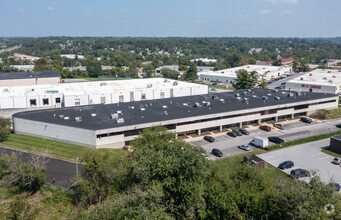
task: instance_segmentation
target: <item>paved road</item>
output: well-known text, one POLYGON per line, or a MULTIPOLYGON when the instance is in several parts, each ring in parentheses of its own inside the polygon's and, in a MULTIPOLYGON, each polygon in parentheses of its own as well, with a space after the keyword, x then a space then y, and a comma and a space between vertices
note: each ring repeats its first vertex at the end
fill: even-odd
MULTIPOLYGON (((238 149, 237 146, 243 144, 248 144, 252 140, 254 136, 260 136, 265 137, 274 136, 278 136, 284 139, 286 142, 304 138, 306 137, 329 133, 334 132, 340 130, 334 126, 341 123, 341 119, 337 119, 333 120, 321 122, 312 122, 311 124, 307 124, 302 122, 297 122, 286 124, 286 130, 279 130, 277 129, 270 132, 266 132, 260 129, 250 130, 250 135, 244 135, 240 137, 236 137, 234 138, 224 134, 215 138, 216 141, 212 143, 209 143, 202 139, 200 140, 189 142, 189 143, 194 145, 201 146, 207 151, 207 153, 211 159, 218 159, 209 153, 214 148, 220 149, 223 153, 225 158, 234 155, 240 154, 245 152, 245 151, 238 149)), ((251 151, 258 148, 252 147, 251 146, 251 151)), ((269 142, 270 146, 274 144, 269 142)))
POLYGON ((268 88, 271 89, 272 89, 281 85, 281 83, 283 83, 293 79, 300 76, 304 75, 306 73, 299 72, 301 73, 293 73, 293 76, 287 77, 287 78, 276 81, 271 84, 268 85, 268 88))
MULTIPOLYGON (((57 159, 53 158, 46 157, 43 161, 47 161, 46 166, 47 169, 46 174, 46 182, 51 183, 53 178, 56 178, 56 182, 52 185, 57 185, 66 188, 70 186, 74 183, 74 178, 76 174, 76 165, 75 163, 57 159)), ((0 154, 9 154, 16 153, 18 157, 22 159, 23 161, 27 162, 31 161, 32 157, 33 154, 28 153, 14 150, 2 147, 0 147, 0 154)), ((78 164, 79 172, 83 171, 84 166, 82 164, 78 164)))
MULTIPOLYGON (((327 184, 332 181, 341 184, 341 165, 336 165, 331 163, 334 157, 324 153, 320 150, 329 146, 330 139, 326 139, 318 141, 309 143, 296 146, 258 155, 261 158, 272 165, 276 167, 282 162, 286 160, 290 160, 294 162, 294 168, 284 170, 285 173, 290 174, 290 171, 293 169, 301 168, 316 172, 320 176, 321 180, 327 184)), ((304 178, 302 179, 308 182, 310 178, 304 178)))

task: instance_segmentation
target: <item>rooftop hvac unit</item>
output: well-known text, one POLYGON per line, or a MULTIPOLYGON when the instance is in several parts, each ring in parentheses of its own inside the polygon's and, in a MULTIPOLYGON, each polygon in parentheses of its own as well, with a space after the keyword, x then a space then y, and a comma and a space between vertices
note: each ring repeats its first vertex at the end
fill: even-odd
POLYGON ((166 109, 167 107, 167 105, 163 105, 162 108, 166 109))
POLYGON ((242 101, 244 102, 248 102, 248 98, 243 98, 242 101))
POLYGON ((64 117, 64 115, 62 114, 58 114, 58 118, 61 119, 65 118, 64 117))
POLYGON ((267 100, 269 98, 266 96, 262 96, 262 100, 267 100))
POLYGON ((165 113, 163 114, 168 115, 168 112, 166 111, 163 112, 165 113))
POLYGON ((96 113, 92 113, 91 115, 92 117, 96 117, 98 115, 96 113))
POLYGON ((275 89, 274 88, 273 92, 276 93, 279 91, 275 89))
POLYGON ((147 88, 152 88, 152 84, 147 84, 147 88))
POLYGON ((241 95, 247 95, 247 92, 242 92, 241 95))
POLYGON ((214 95, 212 97, 213 100, 218 99, 218 96, 214 95))
POLYGON ((143 108, 140 108, 141 111, 145 111, 147 109, 143 108))
POLYGON ((122 118, 119 118, 115 119, 115 122, 119 124, 120 123, 124 123, 124 119, 122 118))
POLYGON ((295 95, 293 93, 289 93, 288 92, 287 97, 293 97, 295 95))
POLYGON ((206 106, 210 106, 211 105, 210 102, 205 102, 204 105, 206 106))
POLYGON ((101 85, 99 86, 106 86, 108 84, 103 82, 99 84, 101 85))
POLYGON ((188 106, 188 103, 184 103, 181 105, 185 106, 188 106))
POLYGON ((298 96, 301 96, 302 95, 301 92, 296 92, 297 97, 298 96))
POLYGON ((276 100, 280 100, 280 97, 276 96, 273 98, 276 100))
POLYGON ((164 83, 170 82, 168 79, 166 79, 165 78, 164 83))
POLYGON ((240 96, 237 92, 235 95, 235 97, 239 97, 240 96))
POLYGON ((310 73, 309 76, 312 76, 312 73, 310 73))
POLYGON ((111 115, 111 119, 117 119, 119 116, 119 114, 117 113, 112 113, 111 115))
POLYGON ((115 112, 118 114, 122 114, 122 112, 123 111, 119 110, 115 112))
POLYGON ((75 122, 81 122, 82 121, 82 117, 75 117, 75 122))
POLYGON ((199 107, 201 105, 197 102, 195 102, 193 106, 194 107, 199 107))
POLYGON ((64 119, 65 120, 69 120, 71 118, 69 116, 65 116, 64 119))
POLYGON ((323 77, 323 80, 327 80, 327 77, 323 77))
POLYGON ((178 85, 178 81, 175 81, 173 84, 173 86, 177 86, 178 85))
POLYGON ((332 78, 336 78, 335 74, 334 76, 333 74, 332 78))
POLYGON ((300 80, 304 80, 303 76, 302 78, 301 76, 300 80))
POLYGON ((333 83, 333 81, 331 80, 328 81, 329 83, 333 83))
POLYGON ((218 99, 222 102, 224 102, 224 99, 218 99))

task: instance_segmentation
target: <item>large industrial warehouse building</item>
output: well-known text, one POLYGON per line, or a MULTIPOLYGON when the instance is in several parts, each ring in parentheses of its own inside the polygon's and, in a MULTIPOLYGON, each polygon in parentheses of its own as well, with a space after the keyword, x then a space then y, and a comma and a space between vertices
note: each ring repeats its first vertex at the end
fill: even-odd
POLYGON ((18 134, 25 134, 96 148, 120 148, 127 144, 136 137, 142 129, 155 125, 162 125, 178 134, 201 133, 202 131, 215 130, 255 123, 260 123, 264 121, 288 118, 313 113, 320 109, 333 109, 338 107, 338 96, 331 94, 290 92, 286 91, 256 89, 252 90, 221 93, 214 95, 209 94, 192 96, 114 104, 85 106, 24 112, 13 114, 14 132, 18 134))
POLYGON ((267 80, 286 74, 290 73, 292 69, 291 67, 277 66, 271 66, 251 65, 248 65, 244 66, 227 69, 211 72, 207 72, 199 73, 200 80, 205 81, 213 82, 230 83, 234 82, 237 77, 237 76, 236 72, 243 69, 248 71, 249 72, 256 71, 260 76, 264 76, 267 80))
POLYGON ((161 78, 154 78, 152 79, 142 79, 120 80, 92 82, 70 83, 66 83, 50 85, 21 86, 13 87, 0 87, 0 109, 21 109, 52 108, 78 106, 100 104, 107 104, 136 101, 158 99, 186 96, 208 94, 208 86, 199 84, 189 83, 161 78))
POLYGON ((341 85, 341 70, 325 69, 316 69, 316 70, 306 73, 305 74, 301 76, 286 82, 286 89, 295 90, 293 91, 312 92, 329 93, 334 94, 338 94, 340 93, 341 85))
POLYGON ((60 82, 60 74, 56 71, 44 71, 40 72, 16 72, 4 73, 0 73, 0 87, 22 86, 40 85, 45 84, 59 84, 60 82))

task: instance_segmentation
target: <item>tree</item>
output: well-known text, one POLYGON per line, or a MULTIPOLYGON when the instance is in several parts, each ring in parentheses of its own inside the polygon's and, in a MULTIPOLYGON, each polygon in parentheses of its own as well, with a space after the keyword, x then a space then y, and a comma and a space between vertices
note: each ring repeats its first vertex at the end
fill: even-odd
POLYGON ((237 77, 237 79, 232 84, 235 89, 250 89, 256 86, 258 82, 258 73, 255 71, 249 72, 243 69, 236 71, 237 77))
POLYGON ((296 71, 299 65, 299 63, 297 59, 295 57, 295 60, 293 62, 293 71, 296 71))
POLYGON ((185 65, 179 65, 179 71, 187 71, 188 69, 189 68, 185 65))
POLYGON ((52 70, 52 66, 48 64, 47 60, 43 58, 38 59, 35 63, 35 65, 33 71, 50 71, 52 70))
POLYGON ((0 142, 1 142, 5 141, 8 137, 10 133, 11 129, 11 120, 7 118, 0 117, 0 142))
POLYGON ((166 78, 173 79, 177 80, 179 76, 179 72, 176 71, 168 68, 163 68, 161 71, 162 76, 166 78))
POLYGON ((145 73, 144 78, 152 78, 154 75, 155 70, 152 65, 148 65, 143 68, 143 72, 145 73))
POLYGON ((272 66, 281 66, 282 64, 282 60, 280 59, 276 59, 272 64, 272 66))
POLYGON ((191 63, 188 70, 187 71, 184 76, 184 79, 187 80, 194 81, 198 79, 197 70, 196 64, 192 63, 191 63))
POLYGON ((304 58, 300 60, 300 66, 302 71, 305 72, 309 70, 308 59, 304 58))
POLYGON ((90 77, 96 77, 100 76, 102 72, 101 63, 93 56, 89 56, 85 61, 86 68, 88 73, 90 77))

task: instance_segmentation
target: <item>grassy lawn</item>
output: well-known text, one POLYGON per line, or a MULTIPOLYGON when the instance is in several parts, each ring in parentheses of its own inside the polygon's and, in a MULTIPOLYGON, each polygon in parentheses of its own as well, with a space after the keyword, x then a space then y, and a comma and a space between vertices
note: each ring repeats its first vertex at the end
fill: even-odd
POLYGON ((332 119, 341 118, 341 107, 339 107, 339 108, 331 110, 328 110, 327 117, 327 119, 332 119))
POLYGON ((328 148, 324 149, 321 150, 321 151, 332 156, 337 157, 341 157, 341 154, 328 150, 330 149, 328 148))
MULTIPOLYGON (((94 149, 77 145, 64 143, 36 137, 24 135, 14 134, 10 134, 9 138, 4 142, 0 144, 6 147, 23 151, 28 152, 34 153, 65 160, 72 161, 76 161, 77 156, 81 160, 87 152, 94 151, 94 149)), ((100 151, 106 151, 111 152, 115 155, 124 154, 127 152, 122 149, 100 149, 100 151)))
POLYGON ((213 85, 203 84, 202 81, 194 81, 193 83, 204 85, 205 85, 209 86, 210 90, 212 88, 218 89, 229 90, 235 90, 235 89, 231 87, 227 88, 224 86, 213 85))

